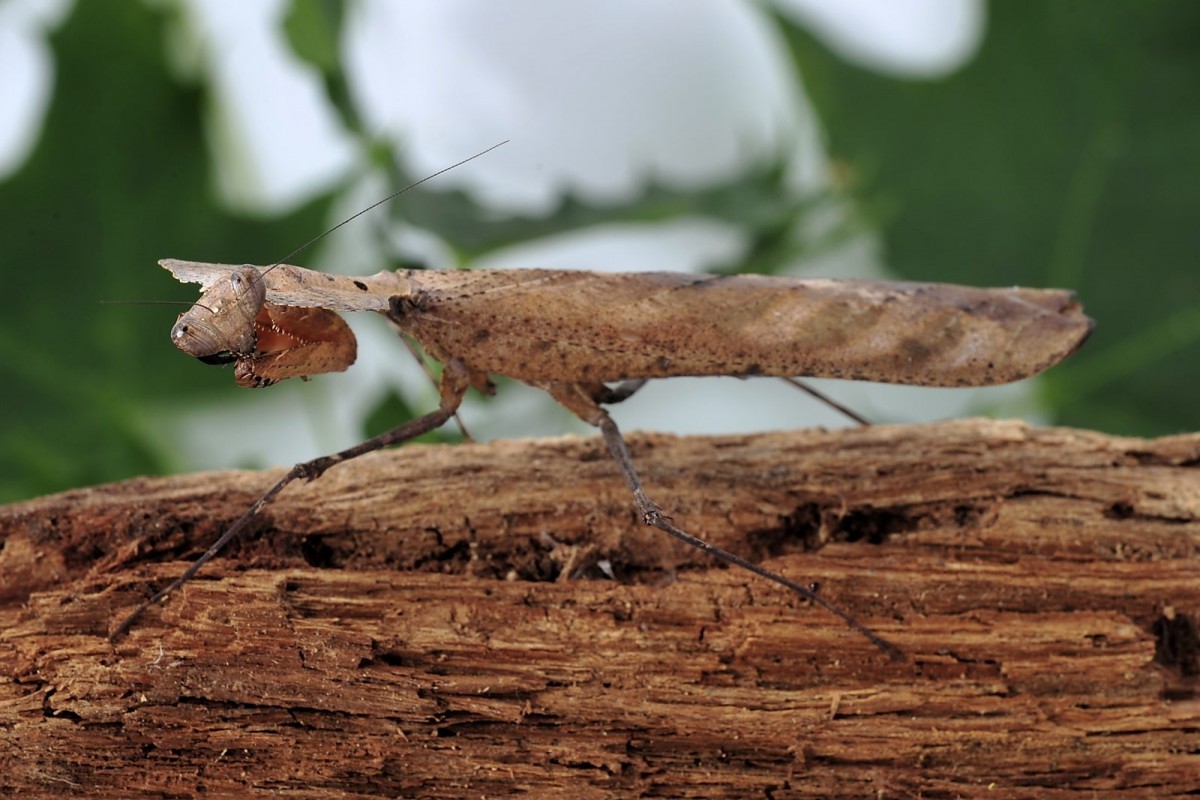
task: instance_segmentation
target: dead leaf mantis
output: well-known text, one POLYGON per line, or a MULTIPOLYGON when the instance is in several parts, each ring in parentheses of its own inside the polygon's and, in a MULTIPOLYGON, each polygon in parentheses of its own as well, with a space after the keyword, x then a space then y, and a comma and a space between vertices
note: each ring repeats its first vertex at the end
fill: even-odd
POLYGON ((268 268, 167 260, 159 262, 180 281, 202 284, 202 298, 176 321, 171 338, 179 349, 207 363, 233 363, 236 382, 247 387, 267 386, 281 380, 347 369, 357 354, 353 335, 336 311, 374 311, 443 364, 437 409, 348 449, 298 464, 264 493, 230 528, 176 580, 143 604, 114 630, 114 638, 126 632, 140 613, 187 581, 287 485, 298 479, 314 480, 334 465, 436 429, 454 416, 468 388, 491 394, 490 374, 507 376, 542 389, 584 421, 598 428, 627 485, 641 521, 717 558, 786 587, 838 617, 889 655, 899 656, 898 649, 848 613, 824 600, 817 591, 686 533, 646 493, 620 430, 604 406, 626 399, 648 379, 682 376, 834 377, 928 386, 980 386, 1006 383, 1037 374, 1064 359, 1083 343, 1094 325, 1068 290, 982 289, 943 284, 848 280, 805 280, 759 275, 716 276, 679 273, 608 274, 551 270, 395 271, 360 277, 326 274, 280 263, 268 268))

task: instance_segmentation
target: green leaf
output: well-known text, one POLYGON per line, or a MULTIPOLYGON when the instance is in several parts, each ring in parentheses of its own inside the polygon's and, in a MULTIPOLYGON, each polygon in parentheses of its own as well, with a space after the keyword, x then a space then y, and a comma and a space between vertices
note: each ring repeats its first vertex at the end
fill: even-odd
POLYGON ((292 0, 289 10, 283 22, 283 29, 296 55, 326 75, 340 74, 339 44, 345 9, 344 3, 331 0, 292 0))

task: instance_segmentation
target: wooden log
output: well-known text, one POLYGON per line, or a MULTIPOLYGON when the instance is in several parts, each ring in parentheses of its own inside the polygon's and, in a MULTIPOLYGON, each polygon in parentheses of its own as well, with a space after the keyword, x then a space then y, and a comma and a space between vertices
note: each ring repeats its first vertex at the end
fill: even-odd
POLYGON ((0 795, 16 797, 497 797, 522 793, 538 797, 1182 797, 1200 785, 1197 618, 1200 614, 1200 435, 1143 440, 974 419, 935 425, 698 438, 634 435, 629 442, 651 495, 686 529, 793 578, 819 582, 821 595, 863 620, 907 653, 896 663, 838 620, 759 578, 718 565, 638 524, 626 489, 598 438, 568 438, 443 447, 412 446, 338 466, 313 484, 290 486, 247 537, 113 645, 105 637, 118 620, 211 542, 279 473, 230 472, 142 479, 66 493, 0 508, 0 795))

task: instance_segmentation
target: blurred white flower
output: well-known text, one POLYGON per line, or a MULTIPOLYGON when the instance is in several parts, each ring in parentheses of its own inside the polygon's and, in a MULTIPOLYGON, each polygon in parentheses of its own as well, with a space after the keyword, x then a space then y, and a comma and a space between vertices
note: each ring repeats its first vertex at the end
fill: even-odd
POLYGON ((940 77, 963 66, 977 51, 982 41, 986 18, 983 0, 839 0, 773 0, 780 11, 805 27, 846 60, 864 67, 899 77, 920 78, 940 77))
POLYGON ((66 18, 72 6, 71 0, 11 0, 0 5, 0 180, 6 178, 23 164, 36 142, 53 91, 54 67, 46 36, 66 18))
POLYGON ((193 55, 195 62, 189 67, 202 72, 213 95, 213 113, 207 121, 218 185, 224 199, 231 209, 269 214, 285 212, 340 183, 357 159, 355 147, 331 108, 318 75, 294 55, 280 27, 286 5, 280 0, 262 0, 252 3, 181 0, 181 29, 172 32, 174 48, 193 55))

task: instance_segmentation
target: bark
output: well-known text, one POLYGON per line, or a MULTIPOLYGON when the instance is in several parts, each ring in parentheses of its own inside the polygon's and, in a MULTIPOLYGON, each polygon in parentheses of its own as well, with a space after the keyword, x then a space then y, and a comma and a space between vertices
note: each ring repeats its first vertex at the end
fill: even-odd
POLYGON ((595 437, 403 449, 338 466, 312 484, 289 487, 242 540, 114 644, 105 636, 137 603, 178 573, 279 474, 228 472, 137 480, 56 495, 0 509, 0 789, 3 796, 212 797, 610 797, 1182 797, 1200 784, 1197 616, 1200 612, 1200 434, 1149 441, 978 420, 941 425, 704 438, 629 437, 648 491, 682 527, 800 581, 818 581, 823 598, 852 613, 906 653, 896 662, 831 615, 742 570, 727 569, 639 524, 615 467, 595 437))

